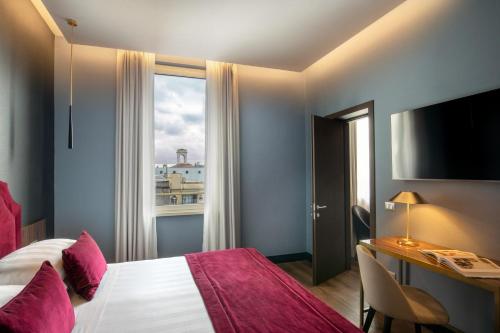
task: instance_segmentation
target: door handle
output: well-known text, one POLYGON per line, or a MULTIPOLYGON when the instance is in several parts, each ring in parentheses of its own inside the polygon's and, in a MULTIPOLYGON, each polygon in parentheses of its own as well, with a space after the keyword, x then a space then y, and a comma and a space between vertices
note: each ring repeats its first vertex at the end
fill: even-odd
POLYGON ((313 208, 313 212, 312 213, 313 217, 318 218, 320 217, 320 212, 319 214, 318 210, 327 208, 327 205, 322 205, 324 206, 318 205, 313 205, 312 208, 313 208))

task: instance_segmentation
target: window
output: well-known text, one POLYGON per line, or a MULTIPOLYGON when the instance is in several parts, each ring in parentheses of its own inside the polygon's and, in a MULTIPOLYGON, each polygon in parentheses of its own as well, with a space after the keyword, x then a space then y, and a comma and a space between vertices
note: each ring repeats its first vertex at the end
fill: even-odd
POLYGON ((168 66, 157 66, 157 72, 155 80, 155 150, 156 212, 158 216, 203 214, 205 147, 205 87, 204 70, 186 69, 188 75, 181 75, 183 70, 176 67, 174 71, 168 66))

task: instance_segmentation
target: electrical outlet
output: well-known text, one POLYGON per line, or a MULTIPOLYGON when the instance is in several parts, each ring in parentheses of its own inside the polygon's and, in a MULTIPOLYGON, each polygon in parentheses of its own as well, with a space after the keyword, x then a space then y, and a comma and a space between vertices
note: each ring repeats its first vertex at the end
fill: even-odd
POLYGON ((395 203, 393 202, 385 202, 385 210, 394 211, 395 209, 395 203))

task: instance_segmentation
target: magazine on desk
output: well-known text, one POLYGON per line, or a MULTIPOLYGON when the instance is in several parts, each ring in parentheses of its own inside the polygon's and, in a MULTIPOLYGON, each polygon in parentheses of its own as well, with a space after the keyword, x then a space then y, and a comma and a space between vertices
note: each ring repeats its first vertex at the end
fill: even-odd
POLYGON ((486 278, 500 278, 500 267, 490 260, 486 258, 479 257, 474 253, 455 250, 419 250, 421 253, 434 259, 441 264, 445 265, 450 268, 467 277, 486 278))

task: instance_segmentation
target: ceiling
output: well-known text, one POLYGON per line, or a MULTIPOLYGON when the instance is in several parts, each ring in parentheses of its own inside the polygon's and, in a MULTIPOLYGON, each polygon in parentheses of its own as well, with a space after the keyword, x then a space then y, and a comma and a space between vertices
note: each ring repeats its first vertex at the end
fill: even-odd
POLYGON ((115 48, 139 50, 167 55, 206 59, 297 71, 301 71, 404 1, 402 0, 140 0, 42 0, 65 36, 69 38, 69 30, 65 18, 75 18, 80 26, 74 31, 74 43, 115 48))

